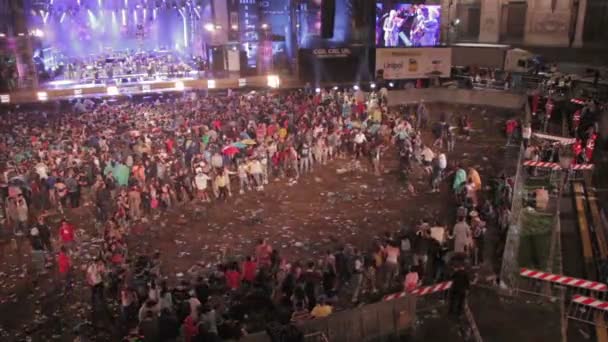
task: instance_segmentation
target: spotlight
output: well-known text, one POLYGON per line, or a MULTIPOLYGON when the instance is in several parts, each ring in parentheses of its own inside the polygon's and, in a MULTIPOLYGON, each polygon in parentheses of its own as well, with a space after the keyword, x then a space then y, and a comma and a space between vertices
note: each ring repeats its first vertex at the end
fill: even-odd
POLYGON ((388 83, 389 87, 392 87, 390 88, 394 87, 394 83, 393 82, 390 82, 388 83))
POLYGON ((0 103, 5 103, 3 104, 10 103, 10 95, 6 94, 2 94, 4 95, 0 95, 0 103))
POLYGON ((376 84, 375 83, 371 83, 370 85, 371 89, 375 89, 376 88, 376 84))
POLYGON ((316 88, 315 91, 316 93, 320 93, 321 91, 321 89, 320 88, 316 88))
POLYGON ((215 89, 216 87, 216 81, 211 79, 207 81, 208 85, 208 89, 215 89))
POLYGON ((340 88, 338 86, 334 86, 333 89, 333 90, 337 90, 340 88))
POLYGON ((2 38, 6 37, 5 33, 0 33, 0 38, 2 38))
POLYGON ((38 37, 42 37, 44 36, 44 32, 42 30, 38 29, 33 29, 30 33, 31 36, 38 37))
POLYGON ((267 76, 268 86, 271 88, 279 88, 280 84, 280 81, 279 76, 275 75, 269 75, 267 76))
POLYGON ((47 101, 48 99, 48 94, 45 92, 37 92, 37 97, 39 101, 47 101))
POLYGON ((110 86, 106 88, 107 95, 112 96, 114 96, 119 95, 119 91, 118 87, 114 86, 110 86))
POLYGON ((265 23, 261 25, 261 28, 265 30, 268 29, 268 24, 265 23))
POLYGON ((354 85, 353 88, 355 90, 359 90, 359 86, 358 85, 354 85))
POLYGON ((184 83, 181 81, 176 81, 175 84, 175 90, 182 91, 184 91, 185 87, 184 83))
POLYGON ((231 29, 234 30, 238 30, 238 25, 231 25, 231 29))
POLYGON ((213 32, 215 29, 215 25, 211 23, 208 23, 204 25, 204 29, 210 32, 213 32))

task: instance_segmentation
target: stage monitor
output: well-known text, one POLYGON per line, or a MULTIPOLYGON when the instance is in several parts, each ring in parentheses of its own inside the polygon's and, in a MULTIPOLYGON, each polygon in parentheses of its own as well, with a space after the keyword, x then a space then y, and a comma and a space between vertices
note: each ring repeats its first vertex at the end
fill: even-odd
POLYGON ((376 30, 375 35, 376 47, 382 48, 399 47, 397 48, 410 47, 430 47, 439 45, 440 39, 441 15, 441 5, 429 5, 405 3, 401 3, 390 6, 380 1, 376 3, 376 30))

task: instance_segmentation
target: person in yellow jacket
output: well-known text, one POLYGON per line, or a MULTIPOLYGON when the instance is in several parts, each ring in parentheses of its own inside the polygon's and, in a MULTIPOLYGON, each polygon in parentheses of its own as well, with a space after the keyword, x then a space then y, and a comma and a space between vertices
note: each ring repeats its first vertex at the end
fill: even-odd
POLYGON ((472 180, 475 186, 476 191, 480 191, 482 188, 482 184, 481 179, 477 170, 471 167, 468 171, 468 178, 472 180))

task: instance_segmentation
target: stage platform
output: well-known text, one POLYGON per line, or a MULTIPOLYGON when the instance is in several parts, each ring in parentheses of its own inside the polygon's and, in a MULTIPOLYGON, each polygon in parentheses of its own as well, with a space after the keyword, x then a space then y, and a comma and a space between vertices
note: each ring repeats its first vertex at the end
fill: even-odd
POLYGON ((127 96, 141 94, 182 91, 194 89, 205 90, 235 89, 244 88, 256 89, 265 88, 291 88, 304 86, 299 80, 287 77, 281 77, 277 75, 268 75, 239 78, 220 78, 216 79, 208 78, 195 79, 191 77, 179 78, 169 80, 147 81, 127 82, 116 85, 82 84, 71 82, 50 83, 40 88, 33 90, 22 90, 9 93, 0 93, 0 104, 20 104, 92 97, 106 97, 127 96))

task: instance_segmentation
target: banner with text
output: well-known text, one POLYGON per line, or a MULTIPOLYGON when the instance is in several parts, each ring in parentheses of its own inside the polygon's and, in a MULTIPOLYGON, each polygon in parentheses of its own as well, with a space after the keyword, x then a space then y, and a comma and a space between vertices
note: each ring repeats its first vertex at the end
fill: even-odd
POLYGON ((376 75, 385 79, 408 79, 438 77, 450 77, 451 65, 451 56, 452 52, 451 48, 404 48, 398 49, 392 48, 388 49, 376 49, 376 75))
POLYGON ((299 75, 301 80, 314 83, 316 85, 326 82, 331 83, 354 82, 369 80, 372 75, 371 65, 368 57, 373 53, 371 49, 360 47, 352 47, 306 49, 300 49, 298 53, 299 75))

